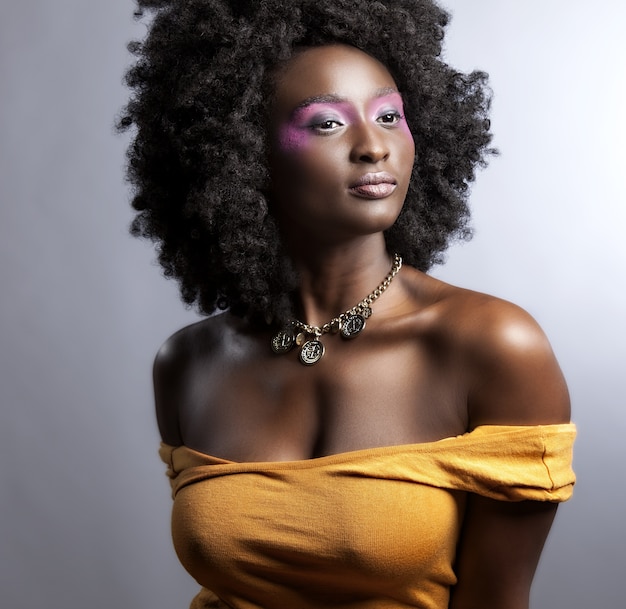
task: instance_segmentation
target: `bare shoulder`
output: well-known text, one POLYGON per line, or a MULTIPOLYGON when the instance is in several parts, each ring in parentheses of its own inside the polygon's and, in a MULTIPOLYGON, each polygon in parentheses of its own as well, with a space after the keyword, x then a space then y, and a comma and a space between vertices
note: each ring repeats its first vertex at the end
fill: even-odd
MULTIPOLYGON (((533 317, 519 306, 493 296, 441 284, 439 288, 441 315, 440 322, 451 327, 451 342, 459 352, 459 366, 466 376, 469 429, 482 425, 542 425, 570 422, 570 404, 566 384, 547 337, 533 317)), ((527 501, 511 503, 469 494, 455 566, 458 582, 452 593, 450 608, 459 609, 469 607, 512 607, 527 608, 530 587, 543 545, 555 514, 556 503, 527 501)))
POLYGON ((230 321, 227 314, 222 314, 195 323, 185 327, 170 336, 159 349, 154 360, 153 373, 154 392, 157 420, 162 440, 166 443, 175 446, 182 444, 179 426, 179 407, 190 399, 193 388, 192 380, 195 371, 200 366, 206 365, 220 350, 220 345, 224 343, 230 328, 230 321))
POLYGON ((434 279, 433 287, 438 295, 439 322, 446 327, 452 344, 459 354, 459 362, 467 379, 468 395, 468 414, 471 428, 484 424, 534 425, 567 422, 570 417, 569 397, 565 381, 548 339, 540 326, 530 314, 517 305, 493 296, 452 286, 434 279))

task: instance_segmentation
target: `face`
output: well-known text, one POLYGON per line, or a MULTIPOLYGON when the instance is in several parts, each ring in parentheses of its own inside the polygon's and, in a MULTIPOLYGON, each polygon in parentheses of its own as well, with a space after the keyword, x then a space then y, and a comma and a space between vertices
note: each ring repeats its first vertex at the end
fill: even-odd
POLYGON ((404 116, 402 99, 390 74, 381 63, 358 49, 342 45, 309 48, 290 60, 277 74, 274 100, 270 110, 271 192, 273 209, 285 234, 301 239, 337 240, 377 233, 390 227, 395 221, 402 207, 408 187, 414 159, 414 142, 404 116))

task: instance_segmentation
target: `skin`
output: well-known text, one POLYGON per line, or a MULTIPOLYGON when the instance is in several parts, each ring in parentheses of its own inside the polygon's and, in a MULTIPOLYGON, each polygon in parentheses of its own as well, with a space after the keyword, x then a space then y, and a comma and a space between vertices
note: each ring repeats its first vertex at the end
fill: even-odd
MULTIPOLYGON (((365 331, 355 340, 345 341, 336 336, 325 336, 326 354, 313 368, 300 365, 297 350, 278 357, 268 348, 272 332, 253 329, 227 313, 187 327, 168 339, 157 356, 154 371, 157 416, 164 443, 188 447, 232 461, 272 461, 304 459, 372 447, 434 441, 470 431, 480 424, 531 425, 569 422, 569 399, 563 377, 544 333, 527 313, 511 303, 444 283, 406 266, 376 303, 365 331)), ((356 303, 378 285, 392 266, 382 232, 396 220, 404 199, 413 161, 413 140, 402 116, 401 99, 391 75, 378 61, 351 47, 337 45, 308 49, 295 56, 277 73, 274 100, 270 110, 272 202, 288 249, 302 277, 297 302, 299 319, 318 326, 356 303), (384 172, 394 177, 395 186, 387 196, 372 198, 353 188, 360 176, 384 172)), ((507 503, 469 495, 457 555, 458 584, 452 592, 450 609, 526 609, 532 578, 556 509, 555 505, 531 502, 507 503)))
MULTIPOLYGON (((392 225, 401 210, 409 183, 414 157, 414 142, 403 115, 402 98, 385 67, 374 61, 345 64, 343 57, 364 55, 348 47, 342 47, 342 56, 319 49, 312 49, 297 56, 279 72, 271 115, 271 167, 273 212, 284 227, 283 233, 291 253, 306 265, 310 254, 302 250, 322 239, 329 248, 345 250, 347 245, 360 241, 362 247, 373 240, 384 246, 381 232, 392 225), (396 184, 390 196, 379 199, 364 198, 349 188, 365 175, 385 171, 396 184), (318 70, 318 61, 325 61, 325 71, 318 70), (299 76, 307 73, 307 80, 299 76)), ((373 283, 375 287, 390 267, 385 263, 385 272, 373 283)))

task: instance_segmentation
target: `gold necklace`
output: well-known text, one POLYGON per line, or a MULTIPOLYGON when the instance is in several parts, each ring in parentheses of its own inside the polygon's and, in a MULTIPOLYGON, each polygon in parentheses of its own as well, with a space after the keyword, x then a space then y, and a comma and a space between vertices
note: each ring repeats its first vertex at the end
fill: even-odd
POLYGON ((335 317, 320 327, 307 324, 298 320, 291 320, 286 328, 280 331, 272 338, 271 345, 273 351, 278 354, 288 353, 296 345, 301 347, 299 357, 300 361, 305 365, 313 365, 321 359, 325 351, 324 345, 320 339, 323 334, 330 333, 336 334, 340 333, 343 338, 348 339, 354 338, 365 328, 366 322, 372 314, 371 304, 385 292, 402 266, 402 257, 395 253, 391 270, 378 287, 356 305, 335 317))

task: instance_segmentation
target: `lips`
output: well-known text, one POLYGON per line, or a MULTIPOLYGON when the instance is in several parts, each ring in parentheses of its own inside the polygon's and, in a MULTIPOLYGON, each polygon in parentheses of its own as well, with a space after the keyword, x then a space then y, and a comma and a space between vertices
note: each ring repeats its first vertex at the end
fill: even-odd
POLYGON ((349 187, 350 192, 355 195, 363 198, 374 199, 384 198, 392 194, 397 187, 397 181, 392 175, 386 172, 378 172, 374 173, 368 173, 362 176, 349 187))

